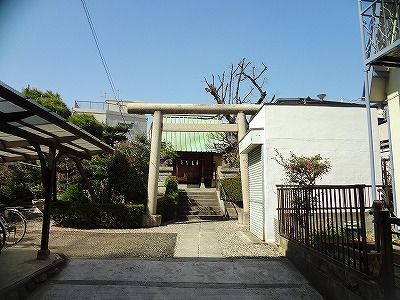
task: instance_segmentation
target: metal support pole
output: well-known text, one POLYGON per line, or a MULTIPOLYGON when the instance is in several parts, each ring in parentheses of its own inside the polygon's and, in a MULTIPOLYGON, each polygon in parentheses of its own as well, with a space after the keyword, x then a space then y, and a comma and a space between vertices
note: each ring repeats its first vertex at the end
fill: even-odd
POLYGON ((370 97, 369 82, 368 73, 368 69, 367 69, 363 72, 365 72, 365 98, 367 114, 368 136, 369 149, 370 161, 370 170, 371 182, 372 190, 371 195, 373 200, 377 200, 376 193, 376 188, 375 167, 374 148, 373 141, 372 122, 371 118, 370 97))
POLYGON ((151 136, 151 147, 149 168, 148 181, 148 194, 147 213, 150 215, 156 215, 157 209, 158 178, 159 176, 160 156, 161 144, 162 122, 163 115, 161 111, 155 111, 153 116, 153 120, 151 136))
MULTIPOLYGON (((368 136, 369 145, 370 163, 370 172, 372 189, 371 194, 373 200, 376 200, 376 191, 375 168, 374 149, 373 142, 372 125, 370 105, 370 99, 369 78, 368 78, 370 66, 364 64, 364 73, 365 77, 364 84, 365 98, 367 114, 368 136)), ((362 9, 362 5, 361 0, 359 0, 359 18, 360 30, 362 49, 362 54, 365 63, 366 59, 365 46, 365 42, 363 32, 362 14, 361 16, 362 9)))
MULTIPOLYGON (((249 202, 250 198, 249 187, 248 164, 248 154, 240 154, 240 165, 241 181, 242 187, 243 209, 243 222, 248 224, 249 210, 249 202)), ((238 140, 241 140, 245 136, 247 132, 248 126, 245 114, 242 112, 237 113, 238 135, 238 140)))

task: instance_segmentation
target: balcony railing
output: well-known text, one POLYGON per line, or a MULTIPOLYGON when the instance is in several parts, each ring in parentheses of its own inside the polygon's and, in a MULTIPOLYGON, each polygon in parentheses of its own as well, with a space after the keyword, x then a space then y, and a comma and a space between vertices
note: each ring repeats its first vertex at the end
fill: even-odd
POLYGON ((127 107, 125 103, 121 101, 120 102, 113 100, 106 100, 105 102, 87 101, 75 101, 74 109, 75 108, 94 110, 109 111, 114 111, 119 112, 120 110, 124 113, 127 113, 127 107))
POLYGON ((400 54, 400 21, 399 17, 400 5, 400 0, 359 0, 360 18, 360 24, 362 33, 366 64, 370 63, 377 65, 398 66, 400 54))

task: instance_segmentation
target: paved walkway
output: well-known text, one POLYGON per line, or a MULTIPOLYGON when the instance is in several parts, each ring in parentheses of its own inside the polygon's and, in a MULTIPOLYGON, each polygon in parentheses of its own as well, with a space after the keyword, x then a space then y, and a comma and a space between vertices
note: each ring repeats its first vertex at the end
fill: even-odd
POLYGON ((322 298, 287 260, 282 258, 260 259, 209 259, 177 258, 156 260, 142 259, 91 259, 73 258, 61 273, 52 279, 28 298, 29 300, 50 299, 54 300, 63 299, 190 299, 283 299, 287 300, 314 299, 322 300, 322 298))
POLYGON ((197 223, 191 223, 181 224, 182 230, 179 232, 175 249, 174 257, 207 257, 222 258, 223 256, 221 250, 220 244, 217 238, 216 229, 216 222, 199 222, 197 223))
MULTIPOLYGON (((77 230, 52 226, 50 237, 50 250, 64 253, 70 258, 65 268, 57 275, 35 290, 28 299, 187 299, 322 299, 286 258, 282 256, 276 247, 263 243, 249 233, 248 228, 238 225, 237 221, 178 223, 152 228, 113 230, 77 230)), ((38 249, 39 242, 40 222, 28 224, 28 234, 19 248, 38 249)))

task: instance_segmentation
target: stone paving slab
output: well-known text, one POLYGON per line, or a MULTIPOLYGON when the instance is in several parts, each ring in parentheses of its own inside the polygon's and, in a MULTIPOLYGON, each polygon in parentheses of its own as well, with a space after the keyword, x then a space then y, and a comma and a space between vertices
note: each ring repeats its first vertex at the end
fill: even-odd
POLYGON ((246 259, 235 259, 231 260, 221 259, 203 260, 197 259, 163 259, 159 260, 125 259, 80 259, 76 258, 71 260, 65 270, 32 295, 29 299, 172 299, 322 299, 320 295, 314 290, 293 266, 289 261, 280 258, 267 260, 259 259, 250 260, 246 259))

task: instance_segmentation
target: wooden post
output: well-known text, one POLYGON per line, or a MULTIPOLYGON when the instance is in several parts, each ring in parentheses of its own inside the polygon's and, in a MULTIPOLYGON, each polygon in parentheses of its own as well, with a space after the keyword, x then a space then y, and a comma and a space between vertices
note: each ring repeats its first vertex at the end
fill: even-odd
POLYGON ((373 212, 374 216, 374 222, 377 226, 379 233, 379 239, 380 251, 382 260, 381 273, 382 274, 381 281, 384 292, 384 300, 394 299, 394 292, 395 288, 394 273, 392 240, 391 223, 390 212, 387 210, 376 210, 373 212))
POLYGON ((45 198, 43 212, 43 219, 41 237, 41 246, 39 252, 38 250, 37 259, 42 260, 48 259, 50 255, 50 251, 48 247, 49 242, 50 222, 50 209, 52 198, 53 200, 55 174, 56 158, 56 151, 53 147, 49 147, 49 153, 46 160, 46 158, 41 150, 39 145, 36 145, 35 148, 38 154, 41 163, 42 181, 44 189, 45 194, 45 198))

